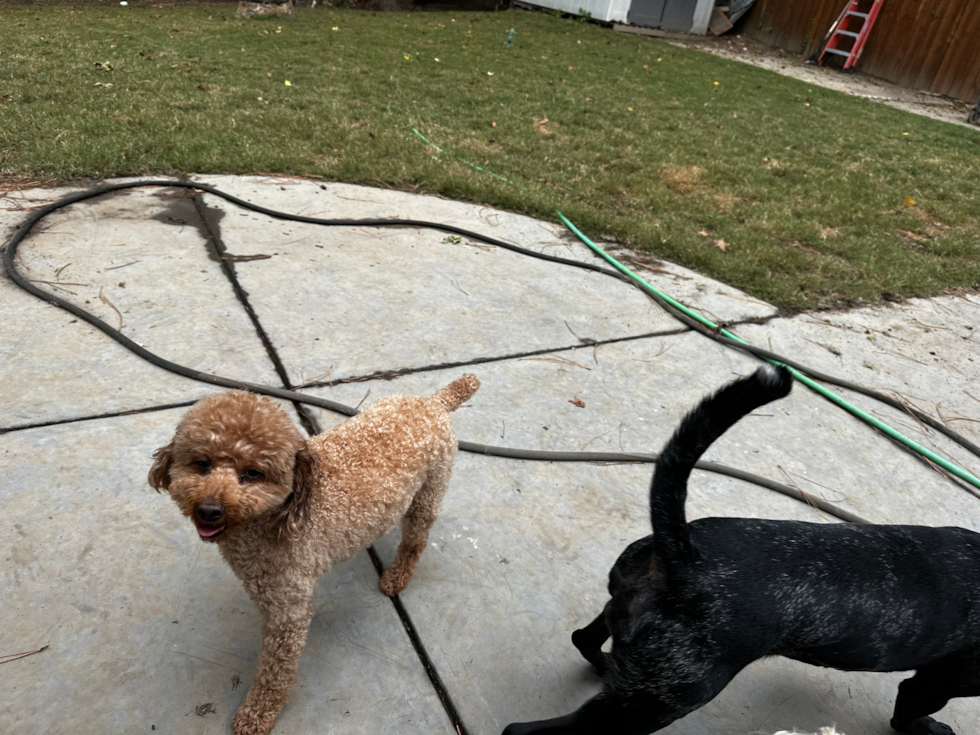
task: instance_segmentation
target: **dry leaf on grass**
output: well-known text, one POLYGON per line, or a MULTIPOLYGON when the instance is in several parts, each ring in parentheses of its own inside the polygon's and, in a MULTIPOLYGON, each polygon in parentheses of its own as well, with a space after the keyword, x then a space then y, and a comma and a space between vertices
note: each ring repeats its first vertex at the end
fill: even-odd
POLYGON ((896 232, 900 235, 917 240, 929 240, 934 239, 934 237, 922 231, 913 232, 901 229, 897 229, 896 232))

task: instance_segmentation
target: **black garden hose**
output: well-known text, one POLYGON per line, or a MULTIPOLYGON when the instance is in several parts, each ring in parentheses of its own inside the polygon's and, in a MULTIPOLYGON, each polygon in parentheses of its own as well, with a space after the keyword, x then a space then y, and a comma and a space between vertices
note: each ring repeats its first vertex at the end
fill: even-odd
MULTIPOLYGON (((279 212, 245 201, 206 184, 182 181, 159 180, 121 183, 99 187, 69 195, 34 212, 24 221, 4 248, 3 260, 6 274, 23 290, 88 322, 141 358, 170 372, 195 380, 232 389, 240 389, 323 408, 347 416, 356 415, 357 409, 329 400, 286 389, 240 381, 199 371, 170 361, 149 351, 91 313, 53 294, 39 289, 18 272, 15 262, 16 249, 35 225, 52 212, 70 205, 115 191, 144 187, 179 187, 207 192, 246 209, 278 219, 319 225, 388 227, 397 226, 425 227, 463 236, 528 256, 601 273, 631 284, 632 280, 616 271, 589 263, 536 252, 501 240, 450 225, 409 219, 323 219, 279 212)), ((641 288, 669 313, 690 328, 719 342, 763 358, 775 359, 816 379, 864 394, 910 414, 980 457, 980 448, 954 431, 919 411, 878 392, 820 372, 766 350, 736 342, 713 332, 671 306, 654 293, 641 288)), ((618 463, 655 463, 657 454, 606 453, 602 452, 558 452, 510 448, 460 441, 458 446, 464 451, 488 456, 537 461, 618 463)), ((726 475, 750 482, 796 499, 847 522, 868 523, 865 519, 800 490, 753 474, 711 462, 702 461, 694 465, 699 469, 726 475)))

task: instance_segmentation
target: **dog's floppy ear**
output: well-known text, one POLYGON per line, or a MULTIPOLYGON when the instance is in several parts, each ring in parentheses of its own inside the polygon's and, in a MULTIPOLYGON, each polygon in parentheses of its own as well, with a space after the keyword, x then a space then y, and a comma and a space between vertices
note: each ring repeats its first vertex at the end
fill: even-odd
POLYGON ((302 446, 297 452, 294 460, 292 493, 284 507, 279 511, 279 515, 276 521, 279 525, 280 534, 284 533, 288 536, 295 537, 307 526, 311 523, 309 508, 311 499, 314 467, 314 459, 305 441, 302 446))
POLYGON ((170 484, 170 476, 169 472, 173 462, 173 455, 174 445, 172 441, 170 443, 156 450, 153 455, 154 461, 148 475, 148 484, 159 492, 168 488, 170 484))

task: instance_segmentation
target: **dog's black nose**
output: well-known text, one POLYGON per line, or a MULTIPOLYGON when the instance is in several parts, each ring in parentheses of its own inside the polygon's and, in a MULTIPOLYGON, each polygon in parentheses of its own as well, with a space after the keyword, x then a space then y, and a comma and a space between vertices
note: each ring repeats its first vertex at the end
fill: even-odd
POLYGON ((221 519, 225 513, 222 505, 216 501, 211 499, 203 501, 198 507, 197 512, 198 516, 205 522, 215 522, 221 519))

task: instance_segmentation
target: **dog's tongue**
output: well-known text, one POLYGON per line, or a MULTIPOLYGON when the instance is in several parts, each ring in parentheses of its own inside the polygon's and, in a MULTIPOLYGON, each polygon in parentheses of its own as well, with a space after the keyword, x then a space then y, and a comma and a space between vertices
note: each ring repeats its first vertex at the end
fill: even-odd
POLYGON ((197 526, 197 531, 201 537, 210 537, 215 535, 224 529, 223 525, 222 527, 212 528, 201 526, 197 526))

